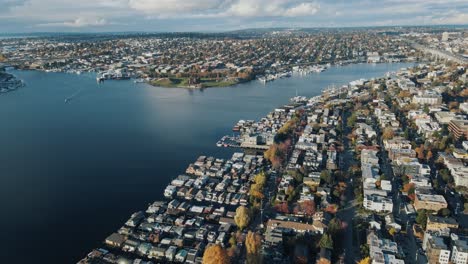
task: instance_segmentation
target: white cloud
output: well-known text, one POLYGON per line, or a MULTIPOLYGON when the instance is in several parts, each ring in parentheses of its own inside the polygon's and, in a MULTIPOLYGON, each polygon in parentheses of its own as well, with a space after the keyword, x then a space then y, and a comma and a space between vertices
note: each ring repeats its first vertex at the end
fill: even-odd
POLYGON ((298 5, 293 7, 286 10, 285 15, 288 16, 292 17, 301 16, 306 16, 313 15, 317 13, 319 9, 319 7, 317 4, 309 3, 302 3, 298 5))
POLYGON ((104 26, 112 24, 110 23, 106 20, 107 19, 101 18, 92 19, 88 18, 81 17, 72 21, 58 22, 44 23, 36 25, 36 26, 41 27, 73 27, 77 28, 81 27, 100 26, 104 26))
POLYGON ((54 27, 75 28, 98 28, 104 30, 110 28, 118 30, 175 30, 186 31, 203 29, 217 31, 228 30, 234 28, 244 28, 259 25, 308 27, 321 26, 362 26, 385 25, 438 24, 467 24, 468 6, 465 0, 449 0, 445 1, 435 0, 310 0, 0 0, 0 32, 4 29, 18 28, 26 31, 35 25, 54 27), (117 27, 117 25, 125 25, 125 27, 117 27))
POLYGON ((230 2, 232 1, 218 0, 155 0, 128 0, 128 6, 138 11, 146 13, 150 13, 154 16, 165 16, 168 14, 180 14, 198 12, 205 12, 222 7, 226 2, 230 2))
POLYGON ((298 1, 276 0, 239 0, 231 5, 229 9, 222 15, 227 16, 252 17, 282 17, 305 16, 310 16, 316 14, 319 8, 319 5, 315 3, 308 1, 298 1))

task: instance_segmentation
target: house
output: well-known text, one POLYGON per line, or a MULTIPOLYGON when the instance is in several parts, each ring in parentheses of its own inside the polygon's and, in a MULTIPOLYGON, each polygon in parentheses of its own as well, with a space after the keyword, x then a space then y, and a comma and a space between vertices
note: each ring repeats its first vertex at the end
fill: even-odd
POLYGON ((175 257, 175 262, 183 263, 185 260, 188 254, 188 251, 184 249, 180 249, 182 250, 179 250, 179 253, 178 251, 175 257))
POLYGON ((371 195, 367 195, 364 197, 363 206, 368 210, 374 211, 377 212, 392 212, 393 208, 393 203, 392 199, 373 194, 371 195))
POLYGON ((447 111, 438 111, 440 112, 436 112, 434 115, 437 121, 441 124, 449 124, 451 120, 457 119, 457 115, 455 113, 447 111))
POLYGON ((281 244, 283 241, 283 235, 282 230, 268 228, 265 233, 265 241, 267 245, 274 246, 281 244))
POLYGON ((149 252, 149 258, 152 258, 161 259, 165 257, 165 253, 166 249, 161 247, 152 247, 149 252))
POLYGON ((459 225, 457 221, 453 218, 449 217, 441 217, 433 215, 428 215, 426 229, 426 231, 439 231, 439 230, 447 228, 452 229, 457 229, 459 225))
POLYGON ((414 95, 412 102, 416 104, 425 105, 438 105, 442 103, 442 96, 434 92, 425 90, 427 91, 419 91, 417 95, 414 95))
POLYGON ((468 187, 468 168, 466 167, 459 167, 451 170, 451 173, 453 177, 455 185, 457 186, 461 186, 468 187))
POLYGON ((433 236, 428 239, 428 242, 426 248, 426 255, 428 259, 429 263, 433 263, 448 264, 450 259, 450 253, 451 253, 443 239, 443 238, 435 236, 433 236))
POLYGON ((464 264, 468 263, 468 245, 466 240, 461 240, 457 238, 453 240, 452 241, 452 255, 451 259, 452 263, 457 264, 464 264))
POLYGON ((416 153, 414 150, 410 149, 390 149, 388 152, 389 155, 388 155, 391 160, 395 160, 404 157, 410 158, 414 158, 416 157, 416 153))
POLYGON ((170 246, 165 252, 165 258, 169 261, 174 261, 175 255, 176 255, 177 247, 173 246, 170 246))
POLYGON ((448 129, 451 133, 452 132, 456 139, 458 139, 462 137, 466 138, 464 139, 468 138, 468 120, 454 120, 450 121, 448 129))
POLYGON ((105 243, 110 246, 113 247, 122 247, 122 246, 126 240, 124 236, 118 233, 114 233, 105 239, 105 243))
POLYGON ((122 249, 125 252, 135 252, 138 247, 140 244, 141 243, 135 240, 133 240, 129 239, 124 242, 122 249))
POLYGON ((270 219, 267 223, 267 228, 272 229, 277 229, 289 231, 293 231, 298 233, 313 232, 317 232, 317 230, 315 226, 310 224, 291 221, 282 220, 270 219))
POLYGON ((194 249, 190 249, 188 252, 186 259, 186 263, 188 264, 192 264, 196 263, 196 259, 198 254, 198 250, 194 249))
POLYGON ((374 231, 371 231, 367 237, 367 243, 369 247, 369 255, 372 259, 372 263, 381 264, 395 263, 396 264, 403 264, 406 263, 402 260, 397 259, 397 256, 403 255, 401 251, 398 247, 398 244, 388 239, 382 239, 378 237, 374 231))
POLYGON ((304 177, 303 179, 303 183, 308 186, 311 187, 316 187, 320 185, 320 173, 311 173, 310 172, 309 177, 304 177))
POLYGON ((424 209, 428 210, 439 211, 440 209, 447 208, 448 205, 444 197, 441 195, 423 194, 417 193, 415 198, 414 205, 415 209, 418 210, 424 209))

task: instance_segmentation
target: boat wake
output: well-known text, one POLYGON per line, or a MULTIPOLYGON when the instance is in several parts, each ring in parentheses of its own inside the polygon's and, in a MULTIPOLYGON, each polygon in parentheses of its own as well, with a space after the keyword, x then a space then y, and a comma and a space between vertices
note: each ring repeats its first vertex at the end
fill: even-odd
POLYGON ((68 103, 75 98, 83 91, 84 87, 81 88, 76 91, 76 92, 69 96, 70 97, 65 98, 64 102, 67 103, 68 103))

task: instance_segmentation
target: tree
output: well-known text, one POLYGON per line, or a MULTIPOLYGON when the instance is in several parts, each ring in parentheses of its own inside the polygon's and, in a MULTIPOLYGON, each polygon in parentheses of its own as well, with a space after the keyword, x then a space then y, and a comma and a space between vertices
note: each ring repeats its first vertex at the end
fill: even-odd
POLYGON ((424 146, 422 143, 420 146, 415 149, 416 155, 417 153, 417 158, 421 160, 423 160, 425 158, 424 151, 424 146))
POLYGON ((254 178, 255 184, 256 184, 262 187, 262 189, 266 182, 266 175, 264 171, 261 171, 261 172, 257 174, 254 178))
POLYGON ((241 230, 248 226, 248 225, 250 221, 250 213, 248 209, 244 206, 240 206, 236 209, 236 213, 234 219, 236 224, 241 230))
POLYGON ((329 184, 331 184, 332 180, 332 176, 329 170, 323 170, 320 175, 320 179, 329 184))
POLYGON ((284 202, 280 203, 275 206, 275 210, 280 213, 289 214, 289 207, 287 202, 284 202))
POLYGON ((417 211, 416 222, 417 223, 423 227, 424 230, 426 227, 428 215, 428 213, 427 211, 423 209, 424 210, 419 210, 417 211))
POLYGON ((444 168, 445 169, 441 169, 439 173, 440 174, 442 178, 445 183, 451 183, 453 180, 453 178, 452 178, 448 169, 444 168))
POLYGON ((314 201, 308 200, 306 200, 300 204, 302 210, 304 214, 305 215, 310 217, 315 214, 316 210, 316 206, 314 201))
POLYGON ((319 242, 319 247, 322 248, 328 249, 332 250, 333 248, 333 241, 330 235, 326 233, 324 234, 323 234, 319 242))
POLYGON ((424 106, 423 111, 427 114, 429 114, 430 109, 429 108, 427 104, 425 105, 424 106))
POLYGON ((426 161, 428 161, 428 162, 432 159, 433 155, 432 151, 431 150, 427 150, 429 151, 426 153, 426 161))
POLYGON ((392 139, 394 136, 394 132, 392 128, 390 127, 386 127, 383 132, 383 135, 382 136, 384 140, 387 139, 392 139))
POLYGON ((367 258, 362 259, 357 263, 359 264, 371 264, 371 260, 370 257, 365 257, 367 258))
POLYGON ((451 213, 449 209, 448 208, 444 208, 439 211, 439 215, 445 217, 450 216, 450 212, 451 213))
POLYGON ((247 234, 245 242, 247 254, 247 263, 252 264, 262 263, 260 251, 261 245, 261 236, 257 233, 255 233, 251 231, 250 230, 247 234))
POLYGON ((409 139, 409 129, 407 128, 404 129, 404 134, 403 135, 405 139, 409 139))
POLYGON ((361 245, 360 248, 360 252, 361 256, 369 256, 369 245, 365 243, 361 245))
POLYGON ((203 264, 229 264, 230 262, 228 255, 226 250, 219 245, 217 244, 213 244, 215 245, 208 246, 205 250, 204 254, 203 255, 203 264))
POLYGON ((339 218, 335 217, 332 219, 331 219, 328 225, 328 232, 332 235, 334 236, 339 233, 342 229, 342 222, 339 218))
POLYGON ((347 122, 347 126, 351 128, 354 127, 355 124, 357 120, 357 117, 355 113, 354 113, 348 118, 347 122))

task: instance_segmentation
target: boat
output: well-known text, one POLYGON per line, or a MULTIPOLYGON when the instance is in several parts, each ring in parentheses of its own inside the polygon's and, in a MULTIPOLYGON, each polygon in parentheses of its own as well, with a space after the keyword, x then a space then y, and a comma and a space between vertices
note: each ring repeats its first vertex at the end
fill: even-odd
POLYGON ((63 101, 66 103, 68 103, 70 100, 70 98, 67 98, 63 101))

